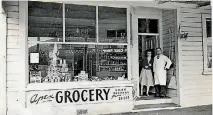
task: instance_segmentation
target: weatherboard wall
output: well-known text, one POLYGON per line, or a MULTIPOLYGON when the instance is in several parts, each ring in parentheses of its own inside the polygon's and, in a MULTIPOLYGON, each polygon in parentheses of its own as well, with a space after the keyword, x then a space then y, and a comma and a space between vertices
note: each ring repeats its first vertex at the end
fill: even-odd
POLYGON ((186 40, 184 39, 179 40, 179 46, 181 50, 180 58, 181 60, 180 64, 181 74, 180 76, 181 80, 181 96, 180 103, 181 101, 181 106, 192 106, 201 105, 212 104, 212 75, 203 75, 204 64, 203 55, 203 48, 202 43, 203 45, 202 24, 202 19, 201 14, 211 14, 211 6, 207 6, 203 8, 197 8, 195 4, 194 6, 188 7, 181 7, 179 11, 180 11, 180 16, 176 18, 179 18, 181 25, 181 31, 184 32, 188 33, 188 36, 186 40))
MULTIPOLYGON (((170 78, 167 80, 170 81, 171 77, 174 75, 176 79, 174 80, 177 80, 176 71, 176 65, 175 58, 178 58, 175 55, 175 51, 174 47, 177 45, 175 40, 177 40, 174 38, 177 38, 176 33, 176 24, 177 26, 176 19, 177 17, 176 10, 162 10, 162 21, 163 37, 163 54, 169 57, 174 65, 167 73, 168 78, 170 78)), ((173 98, 176 99, 177 95, 177 89, 173 88, 168 88, 167 93, 168 96, 173 98)), ((170 82, 168 82, 169 85, 170 82)))

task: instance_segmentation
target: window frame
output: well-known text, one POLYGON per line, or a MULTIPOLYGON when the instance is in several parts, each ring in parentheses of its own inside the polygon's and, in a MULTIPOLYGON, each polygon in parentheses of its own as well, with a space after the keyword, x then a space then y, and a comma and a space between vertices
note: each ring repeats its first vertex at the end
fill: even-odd
MULTIPOLYGON (((121 6, 107 5, 106 7, 124 8, 126 8, 127 30, 127 42, 125 43, 100 43, 98 37, 99 37, 98 22, 98 7, 104 5, 100 5, 94 4, 96 5, 86 4, 79 4, 63 2, 52 2, 55 3, 62 3, 63 5, 63 41, 61 42, 44 42, 40 41, 34 42, 29 42, 28 39, 28 2, 24 3, 26 4, 24 9, 25 13, 25 21, 22 22, 24 22, 26 27, 27 27, 25 30, 26 34, 25 39, 26 39, 25 46, 25 50, 27 50, 25 56, 27 56, 26 59, 27 60, 25 64, 28 64, 26 65, 26 69, 27 69, 25 73, 26 77, 25 83, 27 87, 31 89, 36 88, 37 85, 38 87, 38 84, 35 84, 29 83, 29 74, 28 55, 29 51, 28 50, 28 43, 32 43, 45 44, 43 43, 52 44, 68 44, 73 45, 77 44, 94 45, 115 45, 119 46, 120 45, 127 46, 127 58, 128 56, 127 63, 127 73, 128 77, 127 80, 123 81, 116 80, 114 81, 107 81, 109 80, 103 81, 93 81, 94 83, 101 82, 108 84, 110 83, 108 82, 112 82, 112 84, 123 83, 132 83, 130 82, 131 78, 131 58, 130 47, 131 49, 130 40, 130 7, 128 6, 121 6), (66 42, 65 39, 66 38, 65 33, 65 4, 85 5, 94 6, 96 7, 96 42, 66 42)), ((51 86, 57 87, 58 86, 52 83, 39 83, 41 84, 51 86)), ((75 86, 76 83, 71 82, 69 83, 62 83, 60 82, 56 84, 60 84, 72 84, 71 87, 75 86)), ((87 83, 92 81, 86 81, 87 83)), ((78 86, 80 82, 77 82, 78 86)), ((39 88, 43 89, 42 87, 39 88)), ((85 84, 84 81, 83 84, 85 84)), ((68 85, 64 85, 66 86, 68 85)))
MULTIPOLYGON (((207 57, 208 59, 207 54, 207 47, 208 43, 207 38, 209 38, 211 37, 207 37, 206 23, 206 19, 208 18, 212 19, 210 14, 202 14, 202 30, 203 34, 202 38, 203 42, 203 74, 206 75, 211 75, 212 73, 212 68, 208 68, 207 65, 207 57)), ((211 38, 212 39, 212 36, 211 38)))

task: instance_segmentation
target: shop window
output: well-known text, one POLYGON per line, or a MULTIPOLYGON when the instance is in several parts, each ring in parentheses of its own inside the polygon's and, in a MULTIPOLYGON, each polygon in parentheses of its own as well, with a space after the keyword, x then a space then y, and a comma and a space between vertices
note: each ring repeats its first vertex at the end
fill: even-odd
POLYGON ((34 2, 29 2, 28 17, 28 36, 29 78, 29 83, 45 83, 66 82, 89 81, 119 80, 126 80, 128 71, 127 66, 127 44, 122 44, 127 41, 126 30, 126 9, 124 8, 98 7, 94 6, 78 5, 58 3, 34 2), (113 23, 114 28, 110 28, 106 23, 113 23), (97 16, 96 18, 98 9, 98 13, 104 13, 97 16), (119 14, 115 17, 114 11, 119 14), (95 19, 99 18, 100 23, 95 19), (97 27, 100 29, 98 34, 97 27), (101 27, 104 31, 100 30, 101 27))
POLYGON ((29 36, 28 40, 31 41, 37 41, 54 42, 61 42, 63 38, 63 12, 63 4, 50 3, 36 2, 29 2, 28 7, 28 36, 29 36))
POLYGON ((211 34, 212 24, 211 26, 212 21, 209 15, 204 14, 202 15, 203 31, 203 47, 204 51, 203 49, 204 53, 204 74, 211 74, 212 70, 212 32, 211 34))
POLYGON ((91 6, 79 5, 66 4, 65 7, 65 29, 66 41, 69 42, 96 42, 96 8, 95 6, 91 6))
POLYGON ((126 8, 119 8, 105 7, 101 6, 99 7, 98 8, 98 12, 99 34, 99 41, 105 43, 127 43, 127 15, 126 8))
POLYGON ((37 79, 39 83, 42 82, 62 82, 85 81, 91 81, 114 80, 127 79, 127 46, 99 45, 81 45, 59 44, 29 44, 29 54, 30 62, 29 60, 30 76, 30 82, 32 83, 36 82, 35 79, 37 79), (32 54, 38 54, 38 57, 33 56, 32 54))

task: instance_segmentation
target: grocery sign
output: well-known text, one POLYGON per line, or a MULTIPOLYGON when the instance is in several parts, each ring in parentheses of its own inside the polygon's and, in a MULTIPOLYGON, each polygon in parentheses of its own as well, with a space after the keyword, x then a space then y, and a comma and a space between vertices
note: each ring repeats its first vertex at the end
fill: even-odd
POLYGON ((107 88, 98 88, 80 89, 61 90, 37 91, 32 91, 27 93, 27 106, 38 106, 44 104, 54 105, 67 104, 78 104, 93 103, 106 102, 125 101, 132 100, 132 87, 111 87, 107 88))

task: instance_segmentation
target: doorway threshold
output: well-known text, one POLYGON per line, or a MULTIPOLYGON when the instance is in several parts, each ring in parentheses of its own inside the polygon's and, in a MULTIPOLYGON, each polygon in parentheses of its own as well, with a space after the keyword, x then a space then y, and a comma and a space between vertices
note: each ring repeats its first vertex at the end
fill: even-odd
POLYGON ((139 105, 135 105, 132 111, 133 112, 148 111, 162 110, 166 110, 173 109, 182 108, 178 105, 173 103, 160 103, 158 104, 151 104, 139 105))
POLYGON ((144 96, 138 97, 136 98, 134 103, 134 107, 132 111, 133 112, 148 111, 160 110, 173 109, 180 108, 180 106, 174 103, 174 102, 173 98, 169 97, 161 98, 157 98, 152 95, 150 96, 144 96))
POLYGON ((173 99, 169 97, 162 98, 150 97, 152 96, 147 97, 141 96, 143 97, 137 97, 135 100, 135 104, 133 105, 141 105, 152 104, 156 104, 169 103, 173 103, 173 99))
POLYGON ((166 97, 162 98, 158 97, 154 97, 154 95, 149 95, 151 96, 143 96, 137 97, 136 101, 143 100, 151 100, 164 99, 170 99, 170 97, 166 97))

